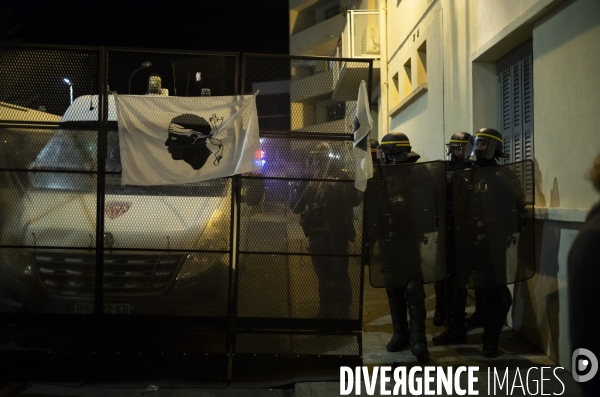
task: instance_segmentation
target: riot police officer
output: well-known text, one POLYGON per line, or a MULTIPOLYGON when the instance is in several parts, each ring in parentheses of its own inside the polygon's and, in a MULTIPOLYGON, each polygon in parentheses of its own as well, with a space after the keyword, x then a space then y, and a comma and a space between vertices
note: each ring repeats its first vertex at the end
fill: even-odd
POLYGON ((474 162, 468 178, 455 178, 454 186, 456 237, 457 274, 458 284, 466 286, 468 278, 472 278, 476 288, 480 288, 480 295, 483 325, 483 355, 488 358, 497 356, 499 336, 512 304, 512 297, 507 285, 507 250, 514 242, 513 234, 518 233, 522 228, 525 212, 525 198, 521 183, 513 172, 506 167, 498 167, 488 171, 478 169, 497 165, 496 159, 505 157, 502 151, 502 135, 493 128, 483 128, 473 134, 464 154, 474 162), (459 206, 457 197, 459 193, 465 197, 459 206))
POLYGON ((356 237, 353 208, 361 204, 363 195, 349 182, 354 178, 347 169, 341 168, 340 155, 334 153, 335 149, 329 142, 317 142, 309 152, 309 163, 316 168, 318 163, 325 166, 319 177, 328 181, 299 182, 293 185, 289 204, 291 211, 300 215, 300 225, 308 242, 308 251, 312 254, 311 259, 314 271, 318 278, 319 310, 318 317, 322 319, 337 319, 348 320, 358 317, 352 311, 353 294, 350 276, 348 272, 349 263, 348 250, 349 245, 356 237), (334 256, 322 256, 323 253, 338 254, 334 256))
MULTIPOLYGON (((401 209, 404 204, 402 200, 398 200, 391 205, 399 207, 388 211, 378 206, 379 210, 377 214, 370 214, 382 229, 388 228, 387 239, 380 238, 379 245, 383 259, 390 267, 401 266, 406 279, 402 283, 403 287, 386 287, 390 308, 394 333, 386 347, 389 352, 399 351, 410 345, 411 350, 420 362, 425 362, 429 360, 429 355, 425 330, 425 295, 420 267, 421 263, 420 245, 423 240, 423 235, 418 228, 417 221, 401 223, 391 217, 393 213, 397 214, 408 211, 401 209), (407 307, 410 315, 407 320, 407 307)), ((381 147, 383 154, 382 164, 406 164, 416 162, 420 157, 417 153, 413 152, 408 137, 402 133, 397 132, 387 134, 382 138, 381 147)))
POLYGON ((446 146, 446 174, 447 178, 446 193, 446 213, 447 217, 446 242, 446 258, 447 276, 444 281, 439 281, 434 284, 436 295, 436 308, 434 316, 434 325, 442 325, 447 318, 447 330, 432 339, 435 345, 466 343, 465 311, 467 290, 457 284, 456 275, 456 256, 454 236, 454 214, 452 190, 452 178, 455 172, 470 168, 470 160, 465 158, 465 152, 472 134, 464 132, 459 132, 452 135, 446 146))

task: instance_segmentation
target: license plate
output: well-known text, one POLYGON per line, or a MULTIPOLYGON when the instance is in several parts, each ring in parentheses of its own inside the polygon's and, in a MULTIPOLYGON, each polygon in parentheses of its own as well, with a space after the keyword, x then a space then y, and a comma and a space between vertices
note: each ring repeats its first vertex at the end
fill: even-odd
MULTIPOLYGON (((132 308, 130 304, 125 304, 105 303, 103 306, 103 314, 123 315, 127 315, 131 314, 132 308)), ((76 303, 74 309, 74 314, 94 314, 94 304, 90 303, 76 303)))

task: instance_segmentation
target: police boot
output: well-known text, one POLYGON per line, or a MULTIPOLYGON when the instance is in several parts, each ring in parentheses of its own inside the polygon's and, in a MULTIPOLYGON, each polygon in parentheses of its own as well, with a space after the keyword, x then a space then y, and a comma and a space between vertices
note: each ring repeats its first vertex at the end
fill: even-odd
POLYGON ((446 284, 445 280, 441 280, 434 283, 434 287, 436 295, 436 303, 433 321, 433 325, 438 326, 443 326, 446 321, 447 316, 446 291, 446 284))
POLYGON ((484 300, 486 302, 485 315, 483 321, 484 328, 483 337, 483 348, 482 353, 484 357, 491 358, 496 357, 498 353, 498 346, 499 338, 512 304, 512 297, 507 286, 494 287, 486 290, 486 296, 484 300))
POLYGON ((451 294, 448 297, 449 308, 448 315, 448 329, 439 335, 432 338, 433 345, 465 344, 467 339, 466 336, 467 331, 465 324, 465 314, 466 298, 467 292, 465 288, 454 286, 453 285, 451 294))
POLYGON ((409 339, 408 324, 406 312, 406 307, 407 307, 403 288, 387 288, 388 300, 389 300, 390 310, 394 332, 390 341, 386 346, 387 351, 392 352, 400 351, 409 346, 409 339))
POLYGON ((425 304, 425 294, 422 281, 417 278, 413 278, 407 285, 406 290, 406 300, 408 304, 409 316, 410 340, 411 350, 419 362, 429 362, 430 356, 428 351, 425 324, 426 313, 425 304))
POLYGON ((469 328, 473 329, 478 328, 483 326, 483 322, 482 313, 485 311, 483 307, 484 305, 483 300, 484 302, 484 293, 482 292, 482 288, 477 288, 474 290, 475 300, 475 311, 468 319, 467 317, 466 323, 469 328))

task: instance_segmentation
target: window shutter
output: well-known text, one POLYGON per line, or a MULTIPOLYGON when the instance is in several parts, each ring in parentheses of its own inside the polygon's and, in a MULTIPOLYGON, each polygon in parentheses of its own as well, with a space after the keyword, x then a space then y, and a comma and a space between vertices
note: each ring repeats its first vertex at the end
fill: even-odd
MULTIPOLYGON (((533 75, 532 54, 522 57, 523 69, 523 159, 534 159, 533 134, 533 75)), ((533 182, 533 170, 531 167, 527 167, 525 171, 525 184, 528 188, 527 195, 533 194, 532 190, 533 182)))
POLYGON ((513 134, 513 152, 511 155, 511 162, 521 161, 523 159, 522 152, 523 133, 522 112, 522 63, 520 57, 513 61, 511 68, 512 103, 511 104, 513 111, 512 136, 513 134))
MULTIPOLYGON (((533 125, 533 77, 532 46, 531 42, 527 42, 507 55, 497 63, 497 67, 499 86, 499 107, 498 112, 500 129, 503 139, 503 151, 510 156, 503 162, 511 163, 534 158, 533 147, 534 132, 533 125)), ((533 172, 530 166, 525 169, 515 169, 517 175, 528 187, 532 186, 533 172)))
POLYGON ((511 94, 510 73, 510 69, 506 68, 499 76, 500 109, 499 113, 500 119, 501 133, 503 138, 503 152, 512 156, 513 151, 512 148, 512 117, 511 94))

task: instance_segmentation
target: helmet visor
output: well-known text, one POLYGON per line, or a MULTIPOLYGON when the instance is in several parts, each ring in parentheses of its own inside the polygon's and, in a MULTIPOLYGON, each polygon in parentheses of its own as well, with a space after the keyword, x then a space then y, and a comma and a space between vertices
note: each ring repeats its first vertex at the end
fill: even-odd
POLYGON ((462 143, 457 143, 451 142, 453 143, 446 144, 446 159, 449 161, 462 161, 466 157, 465 154, 468 144, 468 142, 462 143))
POLYGON ((488 137, 478 136, 474 136, 470 138, 470 139, 466 149, 464 152, 465 159, 472 161, 483 158, 488 159, 494 158, 495 150, 501 144, 496 140, 488 137))

